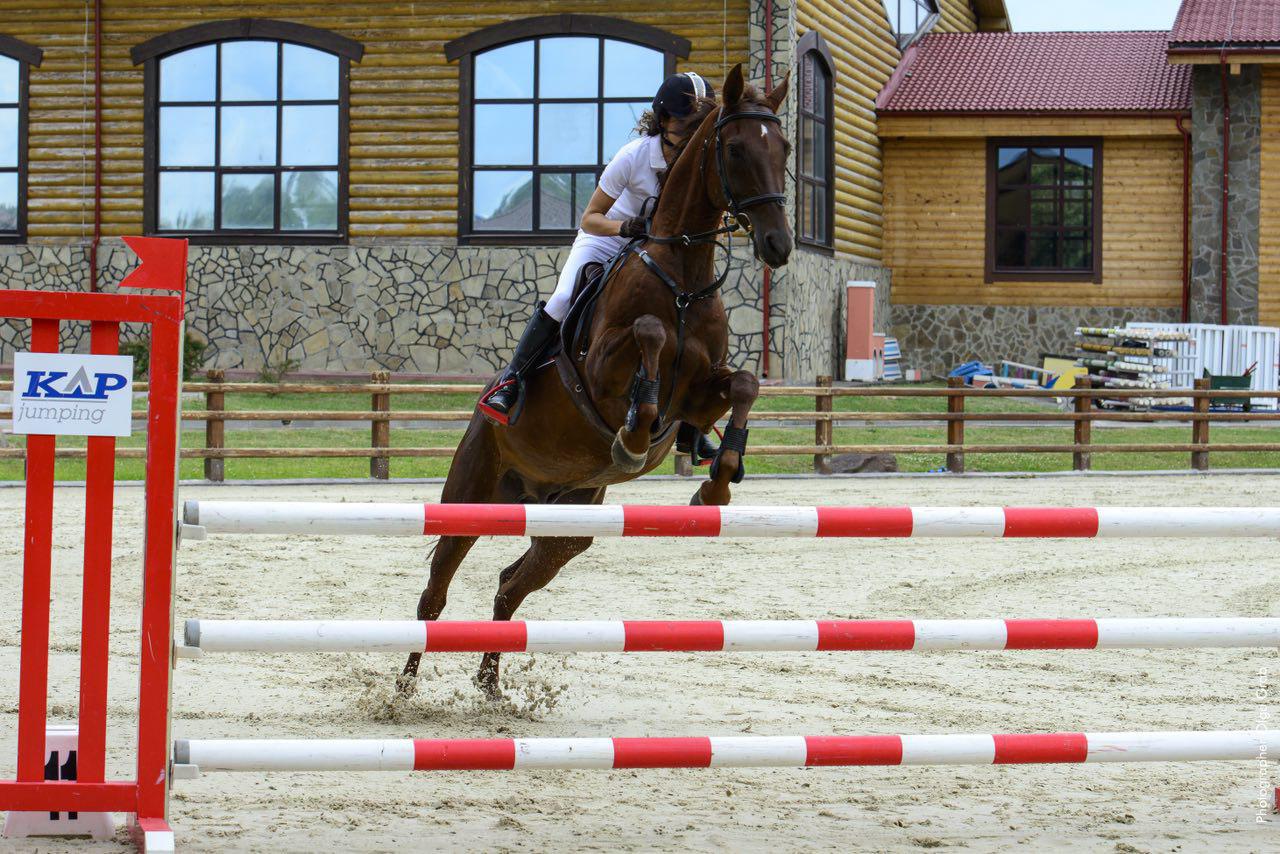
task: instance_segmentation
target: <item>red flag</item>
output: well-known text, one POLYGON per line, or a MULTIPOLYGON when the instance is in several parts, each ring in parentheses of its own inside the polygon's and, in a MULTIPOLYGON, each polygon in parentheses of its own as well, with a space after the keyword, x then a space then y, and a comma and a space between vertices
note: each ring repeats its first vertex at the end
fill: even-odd
POLYGON ((120 282, 120 288, 156 288, 185 293, 188 240, 184 239, 126 236, 122 239, 133 250, 140 260, 140 264, 120 282))

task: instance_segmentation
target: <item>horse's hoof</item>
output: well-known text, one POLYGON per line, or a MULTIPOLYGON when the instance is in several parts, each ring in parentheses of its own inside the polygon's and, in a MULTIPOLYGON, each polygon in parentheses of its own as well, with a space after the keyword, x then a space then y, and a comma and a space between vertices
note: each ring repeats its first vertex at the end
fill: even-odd
POLYGON ((701 498, 701 487, 695 493, 689 503, 691 507, 692 506, 702 506, 704 503, 701 498))
POLYGON ((417 691, 418 687, 416 674, 402 673, 397 676, 396 683, 396 689, 397 693, 403 696, 413 696, 417 691))
POLYGON ((482 692, 486 700, 494 703, 502 701, 505 698, 500 687, 499 687, 497 675, 491 672, 482 671, 473 679, 474 683, 482 692))
POLYGON ((629 473, 635 473, 643 470, 648 461, 648 453, 634 454, 623 444, 621 437, 621 431, 618 432, 611 447, 611 457, 614 465, 624 472, 629 473))

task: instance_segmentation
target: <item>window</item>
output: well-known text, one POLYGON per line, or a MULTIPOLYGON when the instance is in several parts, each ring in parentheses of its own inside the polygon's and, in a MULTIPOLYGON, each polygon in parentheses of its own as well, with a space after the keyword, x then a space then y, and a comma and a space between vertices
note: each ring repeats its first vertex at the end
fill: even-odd
POLYGON ((987 280, 1040 279, 1068 281, 1101 281, 1101 143, 1094 139, 1038 140, 993 140, 989 142, 988 165, 988 207, 987 280))
POLYGON ((688 43, 655 29, 628 22, 590 16, 572 15, 530 19, 492 27, 446 45, 446 56, 461 60, 461 84, 459 237, 465 241, 563 243, 571 239, 604 165, 633 135, 633 129, 666 75, 674 70, 675 54, 687 55, 688 43))
POLYGON ((938 14, 937 3, 933 0, 884 0, 891 29, 896 38, 900 48, 904 48, 918 36, 931 27, 938 14))
POLYGON ((27 94, 28 68, 33 65, 39 66, 43 56, 40 49, 7 36, 0 36, 0 242, 10 243, 23 241, 26 237, 27 155, 27 94))
POLYGON ((250 19, 235 32, 238 37, 210 40, 226 23, 187 28, 196 44, 158 51, 148 62, 147 201, 146 232, 212 238, 222 242, 243 242, 268 238, 273 242, 328 242, 346 237, 347 97, 348 60, 353 52, 347 39, 299 25, 250 19))
POLYGON ((834 205, 833 179, 834 169, 833 144, 833 79, 834 63, 821 35, 812 31, 802 36, 796 49, 800 57, 799 119, 798 126, 799 144, 796 148, 797 164, 797 235, 800 243, 829 250, 832 246, 834 205))

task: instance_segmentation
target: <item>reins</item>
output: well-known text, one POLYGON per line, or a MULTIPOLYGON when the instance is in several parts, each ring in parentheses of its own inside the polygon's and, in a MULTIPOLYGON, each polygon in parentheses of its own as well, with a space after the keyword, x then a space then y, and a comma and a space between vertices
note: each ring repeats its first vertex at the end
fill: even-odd
MULTIPOLYGON (((676 351, 672 369, 672 383, 671 392, 659 414, 658 425, 665 421, 675 395, 675 380, 679 375, 684 351, 686 311, 694 303, 714 296, 728 279, 732 260, 732 234, 740 229, 749 235, 753 233, 753 225, 744 210, 764 204, 785 204, 785 193, 762 193, 739 201, 732 191, 724 161, 724 145, 720 131, 731 122, 749 119, 772 122, 781 126, 781 118, 772 113, 744 111, 720 115, 714 126, 714 150, 722 198, 721 208, 728 211, 731 220, 720 228, 698 233, 659 237, 650 234, 657 203, 655 198, 652 213, 645 216, 645 237, 633 239, 624 252, 634 251, 647 268, 673 292, 676 310, 676 351), (696 291, 686 290, 641 247, 646 242, 667 245, 691 246, 713 244, 725 252, 726 260, 723 272, 708 285, 696 291), (722 235, 728 235, 728 247, 716 238, 722 235)), ((638 373, 636 381, 639 392, 656 402, 660 380, 646 378, 638 373)), ((707 148, 713 138, 709 135, 703 142, 700 172, 703 185, 707 186, 706 176, 707 148)))

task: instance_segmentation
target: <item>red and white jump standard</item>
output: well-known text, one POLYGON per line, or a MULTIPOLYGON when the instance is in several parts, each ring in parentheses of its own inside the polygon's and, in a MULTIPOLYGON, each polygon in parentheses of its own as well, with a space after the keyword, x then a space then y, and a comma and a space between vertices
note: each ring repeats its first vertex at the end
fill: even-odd
POLYGON ((185 625, 185 644, 202 652, 661 652, 876 651, 1280 647, 1280 618, 1105 618, 1097 619, 846 620, 728 621, 382 621, 188 620, 185 625))
POLYGON ((173 756, 186 777, 212 771, 382 771, 770 767, 1030 764, 1050 763, 1248 761, 1280 752, 1280 730, 1253 731, 896 735, 754 737, 750 736, 651 738, 327 739, 257 739, 177 740, 173 756))
POLYGON ((1280 537, 1280 508, 1134 507, 876 507, 545 505, 187 501, 183 520, 212 534, 271 534, 425 536, 764 537, 934 537, 1077 538, 1280 537))

